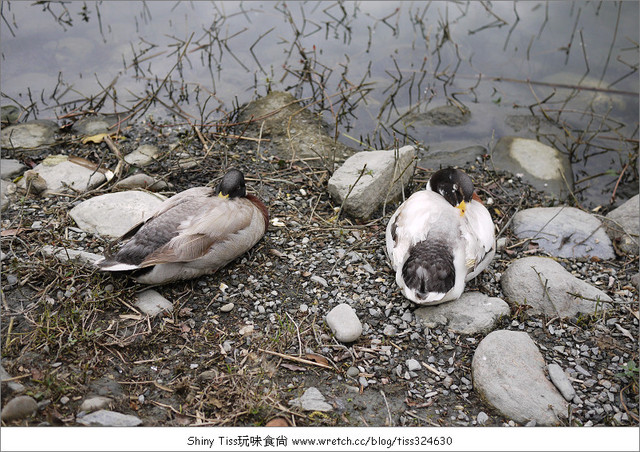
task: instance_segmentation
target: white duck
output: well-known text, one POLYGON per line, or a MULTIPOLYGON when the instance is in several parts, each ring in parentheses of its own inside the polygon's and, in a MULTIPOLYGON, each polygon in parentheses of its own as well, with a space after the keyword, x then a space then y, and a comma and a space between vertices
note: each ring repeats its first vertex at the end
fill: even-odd
POLYGON ((135 226, 118 240, 131 239, 114 255, 105 257, 95 263, 102 271, 129 272, 139 282, 146 284, 162 284, 178 280, 195 278, 204 274, 213 273, 253 247, 265 233, 268 226, 268 212, 266 206, 256 197, 246 193, 245 181, 242 171, 232 169, 226 173, 216 189, 205 187, 197 187, 186 190, 166 200, 151 217, 135 226))
POLYGON ((427 184, 426 189, 415 193, 404 202, 391 217, 386 230, 386 245, 391 264, 396 273, 396 281, 405 297, 420 305, 433 305, 459 298, 464 289, 465 283, 476 276, 489 265, 495 254, 494 224, 489 213, 475 193, 473 183, 467 174, 457 169, 447 168, 435 172, 427 184))

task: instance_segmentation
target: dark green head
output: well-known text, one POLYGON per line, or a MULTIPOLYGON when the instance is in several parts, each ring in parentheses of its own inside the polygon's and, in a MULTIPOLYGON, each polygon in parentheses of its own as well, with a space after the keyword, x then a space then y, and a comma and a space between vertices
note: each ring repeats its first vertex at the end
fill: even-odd
POLYGON ((242 172, 236 169, 230 169, 224 176, 222 180, 216 188, 216 192, 219 197, 229 198, 246 197, 246 189, 244 177, 242 172))
POLYGON ((438 171, 433 174, 429 181, 427 188, 443 196, 452 206, 456 207, 460 205, 464 202, 467 203, 471 201, 474 190, 473 182, 469 176, 461 170, 449 167, 438 171))

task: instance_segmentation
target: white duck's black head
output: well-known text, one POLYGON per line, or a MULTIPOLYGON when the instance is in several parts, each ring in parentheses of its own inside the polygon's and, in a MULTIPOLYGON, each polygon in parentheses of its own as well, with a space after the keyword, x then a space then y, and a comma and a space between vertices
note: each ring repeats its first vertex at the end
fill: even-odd
POLYGON ((461 170, 449 167, 435 172, 430 179, 426 188, 443 196, 451 205, 460 209, 463 215, 466 208, 466 203, 471 201, 474 191, 473 183, 470 177, 461 170))
POLYGON ((246 187, 243 173, 236 169, 230 169, 224 176, 222 180, 218 185, 216 189, 216 192, 219 197, 228 198, 246 197, 246 187))

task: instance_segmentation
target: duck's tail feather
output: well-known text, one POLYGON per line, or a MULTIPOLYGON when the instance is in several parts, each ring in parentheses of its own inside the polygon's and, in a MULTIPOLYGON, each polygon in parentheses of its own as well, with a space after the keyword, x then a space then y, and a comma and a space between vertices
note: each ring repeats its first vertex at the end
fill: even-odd
POLYGON ((430 295, 437 294, 446 294, 455 284, 455 269, 453 260, 453 256, 449 248, 443 243, 436 241, 425 240, 416 244, 411 248, 409 256, 405 262, 402 269, 402 275, 405 286, 413 290, 418 298, 425 301, 430 295))

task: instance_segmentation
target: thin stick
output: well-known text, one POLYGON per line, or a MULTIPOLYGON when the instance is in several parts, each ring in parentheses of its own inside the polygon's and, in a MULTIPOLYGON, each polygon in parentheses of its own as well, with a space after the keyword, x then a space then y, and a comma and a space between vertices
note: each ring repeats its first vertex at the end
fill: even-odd
POLYGON ((328 365, 306 359, 284 354, 272 351, 259 348, 258 350, 266 353, 286 359, 306 364, 313 365, 324 368, 331 369, 333 368, 328 365))

